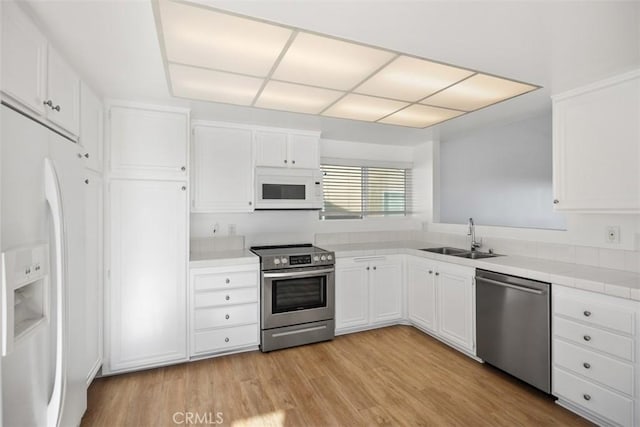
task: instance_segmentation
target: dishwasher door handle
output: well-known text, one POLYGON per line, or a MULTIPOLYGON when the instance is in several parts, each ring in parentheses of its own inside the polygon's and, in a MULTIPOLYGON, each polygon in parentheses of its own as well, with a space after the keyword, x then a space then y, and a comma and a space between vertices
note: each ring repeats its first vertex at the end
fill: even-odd
POLYGON ((546 291, 542 290, 525 287, 519 286, 498 281, 490 279, 480 277, 476 277, 476 281, 479 281, 491 284, 525 292, 532 293, 538 295, 542 295, 546 293, 546 291))

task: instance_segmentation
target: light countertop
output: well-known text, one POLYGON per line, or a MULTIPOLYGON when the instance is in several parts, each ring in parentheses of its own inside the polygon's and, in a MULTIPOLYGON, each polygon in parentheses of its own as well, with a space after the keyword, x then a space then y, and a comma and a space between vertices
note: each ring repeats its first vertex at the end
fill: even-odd
POLYGON ((424 248, 440 247, 445 245, 416 241, 400 241, 396 242, 380 242, 358 243, 331 245, 322 245, 323 249, 334 251, 337 259, 349 257, 360 257, 377 255, 407 254, 435 260, 529 278, 561 285, 633 300, 640 301, 640 274, 632 272, 602 268, 578 264, 560 262, 537 258, 510 255, 475 260, 420 251, 424 248))
POLYGON ((242 250, 225 250, 202 252, 191 252, 189 267, 191 268, 226 267, 227 266, 259 264, 259 257, 248 250, 244 249, 242 250))

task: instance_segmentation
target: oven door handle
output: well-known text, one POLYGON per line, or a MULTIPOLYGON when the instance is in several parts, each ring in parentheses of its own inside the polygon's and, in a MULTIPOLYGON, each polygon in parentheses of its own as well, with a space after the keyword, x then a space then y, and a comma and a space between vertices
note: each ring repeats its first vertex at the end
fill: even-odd
POLYGON ((335 273, 334 267, 329 269, 322 269, 310 271, 296 272, 271 273, 266 272, 262 274, 264 278, 289 278, 306 277, 329 273, 335 273))

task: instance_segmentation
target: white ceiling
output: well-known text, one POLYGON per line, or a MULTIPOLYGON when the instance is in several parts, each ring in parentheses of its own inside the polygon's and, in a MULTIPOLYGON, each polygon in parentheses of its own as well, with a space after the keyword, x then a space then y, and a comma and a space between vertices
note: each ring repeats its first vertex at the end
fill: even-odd
POLYGON ((237 1, 196 0, 218 8, 478 70, 540 85, 542 89, 428 129, 415 129, 229 105, 172 99, 169 95, 150 1, 142 0, 73 1, 47 0, 27 0, 35 16, 54 43, 88 82, 105 97, 192 106, 195 118, 321 130, 326 138, 369 142, 411 145, 430 139, 434 133, 444 139, 496 122, 514 120, 550 107, 550 95, 605 77, 640 66, 640 2, 550 1, 364 1, 357 0, 237 1))

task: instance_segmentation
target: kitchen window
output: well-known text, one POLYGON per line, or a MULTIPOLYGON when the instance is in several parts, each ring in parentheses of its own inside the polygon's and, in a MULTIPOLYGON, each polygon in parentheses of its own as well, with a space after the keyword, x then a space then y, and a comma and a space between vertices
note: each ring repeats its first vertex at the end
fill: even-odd
POLYGON ((404 216, 408 214, 410 195, 410 169, 402 168, 362 166, 350 166, 323 164, 321 168, 324 175, 323 183, 324 201, 320 215, 320 219, 360 219, 368 217, 395 216, 404 216))

